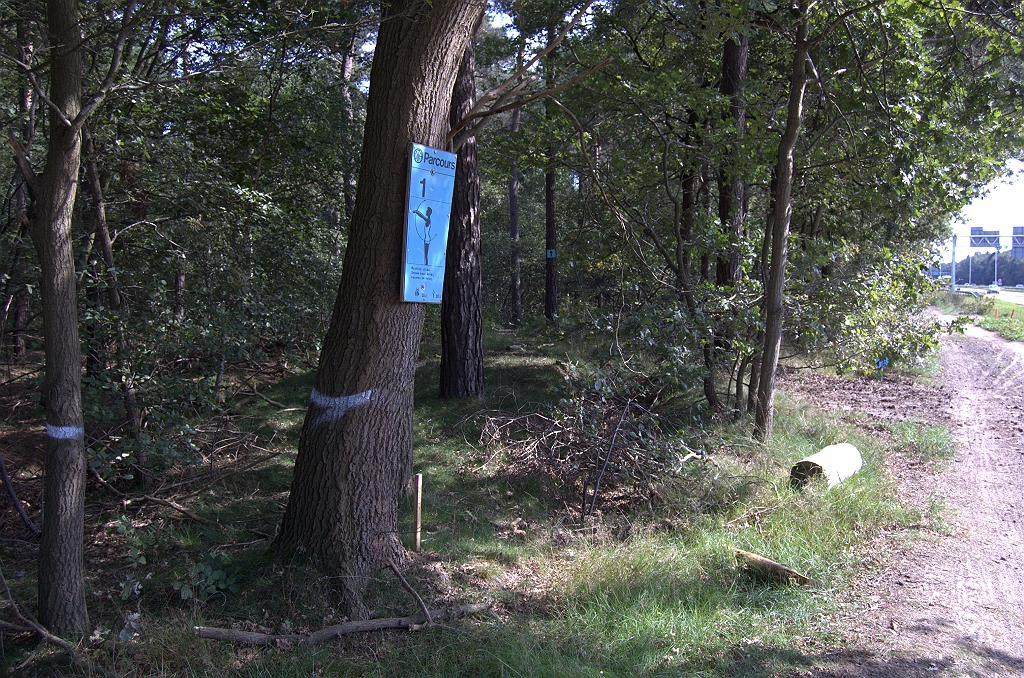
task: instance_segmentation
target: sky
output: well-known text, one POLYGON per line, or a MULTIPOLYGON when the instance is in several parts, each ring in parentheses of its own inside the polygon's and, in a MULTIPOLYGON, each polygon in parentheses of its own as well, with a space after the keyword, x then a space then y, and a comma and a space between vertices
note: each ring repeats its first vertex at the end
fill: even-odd
MULTIPOLYGON (((1014 226, 1024 226, 1024 162, 1015 159, 1009 163, 1009 168, 1017 175, 992 183, 986 194, 972 201, 962 212, 962 219, 954 223, 954 231, 957 236, 957 259, 961 260, 972 253, 991 252, 991 249, 969 249, 969 238, 972 227, 981 227, 988 231, 997 230, 1004 236, 1012 235, 1014 226)), ((1006 237, 1000 241, 1004 250, 1010 246, 1010 238, 1006 237)), ((950 257, 951 242, 947 242, 945 249, 946 259, 950 257)))

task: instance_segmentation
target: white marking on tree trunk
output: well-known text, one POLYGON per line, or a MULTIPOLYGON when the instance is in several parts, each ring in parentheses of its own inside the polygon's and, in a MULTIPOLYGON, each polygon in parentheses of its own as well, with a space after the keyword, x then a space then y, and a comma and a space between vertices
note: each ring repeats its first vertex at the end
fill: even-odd
POLYGON ((84 431, 83 427, 77 426, 53 426, 46 422, 45 427, 46 435, 51 438, 59 440, 73 440, 84 437, 84 431))
POLYGON ((324 395, 313 387, 310 398, 310 404, 324 409, 311 423, 311 427, 340 419, 348 410, 370 402, 374 392, 370 389, 360 393, 347 396, 331 397, 324 395))

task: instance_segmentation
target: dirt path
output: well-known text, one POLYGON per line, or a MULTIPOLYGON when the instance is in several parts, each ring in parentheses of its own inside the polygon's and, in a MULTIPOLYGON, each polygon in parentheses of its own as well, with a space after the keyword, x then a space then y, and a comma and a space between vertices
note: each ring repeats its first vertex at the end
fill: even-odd
POLYGON ((947 530, 925 532, 924 537, 892 553, 889 569, 868 575, 861 585, 874 603, 869 613, 852 621, 848 648, 821 658, 817 668, 802 675, 819 677, 1024 676, 1024 465, 1024 344, 1016 344, 971 326, 966 336, 943 339, 941 355, 943 386, 937 388, 908 384, 874 387, 865 379, 865 389, 814 386, 821 377, 791 379, 793 386, 825 406, 871 412, 875 416, 948 423, 954 434, 958 450, 954 461, 938 475, 910 473, 900 480, 901 492, 914 503, 936 499, 946 504, 947 530))

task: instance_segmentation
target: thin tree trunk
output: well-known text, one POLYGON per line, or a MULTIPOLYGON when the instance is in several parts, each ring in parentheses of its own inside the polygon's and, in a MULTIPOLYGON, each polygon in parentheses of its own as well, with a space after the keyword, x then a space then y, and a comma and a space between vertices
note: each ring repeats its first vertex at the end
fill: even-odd
MULTIPOLYGON (((122 310, 123 301, 115 271, 112 245, 106 216, 104 192, 96 160, 96 152, 92 130, 87 124, 83 129, 83 139, 87 184, 92 197, 94 226, 93 249, 100 252, 105 267, 108 306, 115 315, 119 315, 122 310)), ((113 333, 117 338, 114 351, 119 369, 124 408, 132 437, 139 444, 142 440, 142 413, 137 392, 132 377, 131 361, 126 355, 126 348, 119 317, 113 333)), ((144 450, 140 445, 137 461, 140 467, 145 467, 147 460, 144 450)), ((184 282, 183 269, 180 274, 182 287, 184 282)), ((139 479, 144 485, 147 481, 144 475, 139 479)), ((179 302, 176 294, 176 307, 179 302)))
MULTIPOLYGON (((356 36, 354 31, 346 46, 342 64, 342 79, 343 83, 342 92, 343 108, 345 115, 345 123, 353 137, 355 131, 350 129, 354 124, 355 116, 353 103, 350 89, 352 85, 351 81, 354 68, 354 60, 356 45, 356 36)), ((357 183, 355 173, 350 171, 344 176, 343 185, 343 194, 345 215, 347 220, 351 220, 355 206, 357 183)))
POLYGON ((392 560, 400 564, 408 560, 398 534, 398 502, 411 455, 413 379, 424 315, 423 305, 400 302, 399 291, 409 152, 412 141, 436 147, 443 144, 447 132, 452 91, 465 46, 484 5, 484 0, 404 0, 387 6, 380 27, 371 75, 358 191, 341 281, 300 440, 290 497, 280 528, 278 542, 286 554, 304 556, 337 574, 343 605, 351 618, 366 618, 369 611, 362 596, 370 577, 392 560))
MULTIPOLYGON (((545 240, 546 244, 545 269, 545 316, 548 321, 557 321, 558 313, 557 229, 556 210, 556 175, 554 171, 555 152, 553 147, 548 147, 548 170, 545 176, 545 240)), ((546 79, 548 88, 554 86, 555 73, 554 50, 546 57, 546 79)), ((548 43, 553 42, 556 36, 556 28, 552 23, 547 30, 548 43)), ((545 115, 549 120, 552 116, 551 104, 545 101, 545 115)))
MULTIPOLYGON (((519 241, 520 237, 519 218, 519 175, 515 158, 511 162, 509 186, 508 185, 511 250, 510 271, 511 269, 510 289, 511 323, 517 326, 521 324, 523 319, 521 285, 521 271, 519 241)), ((512 111, 510 131, 514 133, 519 132, 520 116, 520 109, 516 108, 512 111)))
MULTIPOLYGON (((745 216, 745 187, 737 169, 746 116, 745 106, 742 95, 742 85, 746 76, 749 39, 745 34, 726 40, 723 46, 720 92, 731 99, 729 115, 735 127, 735 140, 728 158, 718 169, 719 218, 722 228, 729 236, 730 243, 724 256, 719 254, 716 264, 716 285, 721 288, 730 288, 739 281, 742 273, 740 253, 740 244, 745 216)), ((705 360, 715 364, 719 355, 731 351, 736 326, 727 318, 721 321, 716 330, 710 357, 705 355, 705 360)), ((741 370, 737 377, 737 412, 743 412, 741 370)))
POLYGON ((184 252, 180 252, 177 261, 177 269, 175 277, 174 294, 174 316, 176 320, 183 321, 185 317, 186 266, 186 257, 184 252))
MULTIPOLYGON (((480 185, 475 137, 469 137, 459 150, 446 255, 446 269, 442 299, 441 320, 441 355, 439 397, 444 398, 479 397, 484 393, 483 370, 481 230, 480 217, 480 185)), ((452 126, 457 125, 475 104, 475 56, 472 37, 466 48, 453 92, 450 118, 452 126)))
POLYGON ((546 232, 545 303, 545 318, 550 321, 556 321, 558 316, 558 286, 557 251, 556 191, 556 176, 554 172, 548 172, 545 176, 545 220, 546 232))
MULTIPOLYGON (((84 584, 83 541, 85 478, 86 467, 80 386, 81 364, 78 329, 76 281, 71 236, 71 222, 80 165, 81 134, 50 111, 50 138, 44 170, 40 178, 37 216, 31 232, 42 270, 43 325, 45 344, 46 445, 43 522, 39 554, 38 587, 39 621, 55 635, 77 636, 89 631, 84 584)), ((67 120, 74 120, 79 113, 82 97, 81 35, 75 0, 48 0, 46 9, 51 52, 50 99, 67 120)))
POLYGON ((26 347, 25 334, 27 330, 28 308, 28 303, 29 297, 27 289, 23 286, 14 293, 14 314, 12 322, 12 348, 15 357, 24 357, 26 353, 26 347))
POLYGON ((807 0, 800 0, 798 7, 796 41, 792 69, 786 127, 779 144, 775 181, 771 258, 767 287, 765 291, 765 328, 755 420, 755 435, 763 441, 771 437, 773 424, 774 386, 782 333, 789 229, 792 212, 791 195, 794 167, 794 151, 800 132, 803 107, 803 98, 807 82, 806 63, 809 49, 808 32, 807 0))
POLYGON ((735 138, 729 158, 718 170, 719 217, 723 230, 730 235, 730 244, 725 257, 720 257, 716 263, 716 281, 719 287, 734 285, 740 278, 742 273, 739 243, 742 238, 742 231, 745 218, 745 185, 736 166, 740 158, 740 144, 745 131, 746 111, 742 91, 743 82, 746 78, 749 47, 749 36, 742 34, 726 41, 723 47, 722 66, 721 94, 730 98, 730 116, 735 126, 735 138))
MULTIPOLYGON (((30 210, 30 205, 27 194, 27 177, 23 177, 20 169, 16 163, 14 178, 15 189, 14 194, 15 217, 20 223, 18 238, 15 243, 10 270, 10 277, 7 282, 9 291, 13 281, 18 279, 13 292, 14 315, 11 326, 11 345, 15 357, 24 357, 26 350, 25 335, 28 312, 29 293, 23 282, 25 278, 18 275, 21 255, 28 224, 33 222, 35 215, 30 210)), ((30 148, 36 132, 36 97, 26 77, 19 88, 19 111, 24 121, 21 140, 26 149, 30 148)), ((20 61, 28 66, 32 66, 34 59, 34 47, 29 38, 29 34, 24 21, 18 21, 16 28, 20 61)))

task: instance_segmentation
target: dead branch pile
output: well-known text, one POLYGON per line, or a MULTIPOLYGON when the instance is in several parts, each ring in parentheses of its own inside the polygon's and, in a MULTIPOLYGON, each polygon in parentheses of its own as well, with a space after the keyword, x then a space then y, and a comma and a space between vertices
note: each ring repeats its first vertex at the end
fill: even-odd
POLYGON ((612 397, 595 392, 584 392, 546 412, 512 413, 482 413, 478 421, 481 427, 480 442, 489 458, 516 474, 540 476, 546 479, 556 495, 560 495, 581 520, 594 514, 596 509, 635 504, 651 505, 657 483, 681 469, 684 462, 697 455, 676 441, 666 441, 657 416, 634 400, 612 397))

